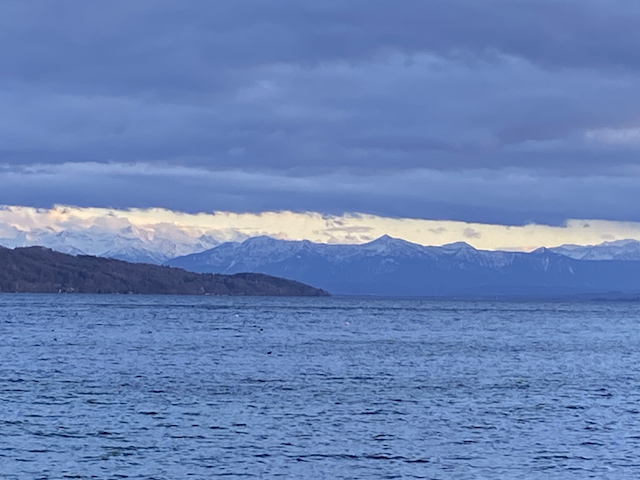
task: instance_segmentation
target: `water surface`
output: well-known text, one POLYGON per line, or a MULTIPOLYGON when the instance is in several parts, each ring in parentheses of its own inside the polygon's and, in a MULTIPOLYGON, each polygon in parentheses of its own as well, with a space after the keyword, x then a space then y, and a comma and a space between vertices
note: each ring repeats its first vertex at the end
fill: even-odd
POLYGON ((509 303, 327 298, 311 299, 58 295, 0 295, 0 479, 57 479, 62 478, 207 479, 224 475, 230 478, 399 478, 458 479, 552 478, 637 478, 640 474, 640 336, 639 305, 632 303, 509 303))

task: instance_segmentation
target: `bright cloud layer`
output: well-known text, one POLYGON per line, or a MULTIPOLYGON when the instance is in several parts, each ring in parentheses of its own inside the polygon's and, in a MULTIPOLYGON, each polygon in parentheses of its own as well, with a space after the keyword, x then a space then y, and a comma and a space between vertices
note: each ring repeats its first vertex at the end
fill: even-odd
POLYGON ((570 220, 563 226, 536 225, 512 226, 446 221, 383 217, 371 215, 351 214, 336 216, 310 212, 302 213, 288 212, 239 213, 223 212, 191 214, 162 209, 143 209, 121 210, 59 206, 51 209, 39 209, 17 206, 7 206, 0 209, 0 243, 11 247, 36 244, 46 236, 47 242, 60 241, 66 235, 75 234, 78 249, 90 254, 104 254, 105 245, 113 247, 115 237, 134 238, 144 243, 156 243, 166 250, 169 257, 206 249, 225 241, 240 241, 253 236, 266 235, 282 239, 301 240, 305 239, 321 243, 365 243, 386 234, 412 242, 425 245, 441 245, 464 240, 478 249, 532 250, 541 246, 551 247, 566 244, 587 245, 622 239, 640 239, 640 223, 596 220, 570 220))

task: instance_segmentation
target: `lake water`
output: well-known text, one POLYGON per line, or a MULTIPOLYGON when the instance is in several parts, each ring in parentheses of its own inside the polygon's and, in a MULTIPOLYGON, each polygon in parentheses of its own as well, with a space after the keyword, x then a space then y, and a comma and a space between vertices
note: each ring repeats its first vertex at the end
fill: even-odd
POLYGON ((509 303, 330 298, 302 299, 185 297, 0 295, 0 479, 118 478, 151 479, 267 478, 326 479, 368 478, 491 479, 639 478, 640 470, 640 305, 633 303, 509 303))

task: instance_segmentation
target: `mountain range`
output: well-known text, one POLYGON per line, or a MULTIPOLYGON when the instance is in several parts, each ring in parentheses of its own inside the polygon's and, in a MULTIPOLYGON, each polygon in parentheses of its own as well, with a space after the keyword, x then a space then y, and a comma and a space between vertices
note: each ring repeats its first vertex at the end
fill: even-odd
POLYGON ((95 226, 83 229, 56 231, 46 228, 14 232, 5 224, 0 236, 0 245, 11 248, 39 245, 73 255, 92 255, 139 263, 174 266, 201 273, 262 273, 283 277, 317 286, 336 294, 412 295, 549 295, 609 292, 640 292, 636 272, 640 272, 640 241, 622 240, 591 246, 565 245, 529 253, 478 250, 463 242, 438 247, 424 246, 385 236, 367 244, 355 245, 336 245, 274 239, 266 236, 250 238, 242 242, 221 243, 219 239, 206 235, 195 236, 170 229, 166 231, 155 231, 129 226, 115 230, 95 226))
POLYGON ((640 241, 632 240, 628 239, 601 243, 603 244, 588 246, 570 245, 565 245, 549 249, 555 252, 575 259, 600 261, 601 260, 640 260, 640 241))
MULTIPOLYGON (((199 232, 169 224, 159 224, 149 228, 139 227, 131 224, 115 225, 105 222, 105 225, 98 223, 89 226, 71 225, 61 228, 53 228, 49 226, 20 228, 9 223, 0 224, 0 246, 9 248, 39 246, 74 255, 87 255, 118 259, 135 263, 148 263, 161 265, 175 258, 191 254, 205 252, 229 240, 243 241, 249 238, 246 234, 238 231, 199 232)), ((550 248, 550 250, 575 259, 594 260, 640 260, 640 241, 627 239, 609 242, 591 246, 567 245, 550 248)))
POLYGON ((598 256, 593 253, 598 247, 562 247, 572 255, 563 254, 564 250, 541 248, 532 253, 478 250, 463 242, 438 247, 424 246, 385 236, 364 245, 338 245, 318 244, 307 241, 286 241, 263 236, 249 239, 241 243, 228 242, 203 252, 172 259, 166 264, 194 272, 218 273, 257 272, 291 279, 316 286, 334 294, 359 295, 445 296, 494 295, 550 296, 576 295, 615 292, 628 293, 640 292, 640 261, 631 254, 639 242, 603 246, 609 253, 598 256), (626 249, 630 254, 616 253, 626 249))

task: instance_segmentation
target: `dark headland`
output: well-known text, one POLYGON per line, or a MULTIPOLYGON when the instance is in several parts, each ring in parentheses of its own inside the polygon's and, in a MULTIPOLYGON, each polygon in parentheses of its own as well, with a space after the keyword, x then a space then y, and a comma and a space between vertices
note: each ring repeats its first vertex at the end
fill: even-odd
POLYGON ((328 296, 328 293, 299 282, 262 274, 248 273, 229 275, 192 273, 181 269, 145 264, 134 264, 118 260, 88 256, 72 256, 41 247, 36 247, 9 249, 0 247, 0 292, 25 293, 111 293, 201 295, 266 296, 328 296))

